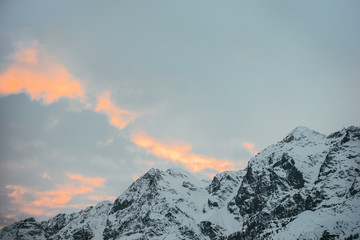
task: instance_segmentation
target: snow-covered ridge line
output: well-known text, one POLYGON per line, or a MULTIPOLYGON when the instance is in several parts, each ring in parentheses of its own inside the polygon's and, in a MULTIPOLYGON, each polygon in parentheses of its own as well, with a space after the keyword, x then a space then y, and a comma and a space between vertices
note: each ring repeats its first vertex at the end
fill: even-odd
POLYGON ((175 168, 164 171, 152 169, 138 179, 112 203, 106 201, 73 214, 61 214, 40 223, 31 218, 15 223, 0 230, 0 239, 181 239, 318 239, 322 237, 326 239, 337 237, 343 239, 352 239, 359 236, 360 229, 360 128, 352 126, 326 136, 305 127, 297 127, 282 140, 266 148, 250 160, 247 168, 240 171, 228 171, 217 174, 209 185, 187 171, 175 168))

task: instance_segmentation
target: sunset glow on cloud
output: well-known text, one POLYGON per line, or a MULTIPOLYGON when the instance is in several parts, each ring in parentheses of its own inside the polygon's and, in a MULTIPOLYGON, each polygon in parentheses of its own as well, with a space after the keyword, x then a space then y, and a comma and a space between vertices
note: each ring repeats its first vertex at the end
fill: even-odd
POLYGON ((88 198, 91 200, 98 201, 110 200, 114 200, 117 198, 115 197, 110 196, 98 195, 90 195, 88 198))
POLYGON ((153 154, 159 158, 166 159, 183 164, 185 167, 194 172, 200 172, 206 169, 214 169, 219 172, 229 170, 233 170, 236 168, 234 163, 224 159, 217 159, 203 156, 191 153, 191 144, 179 144, 167 145, 162 143, 147 136, 138 134, 134 135, 132 139, 134 143, 140 147, 147 149, 148 152, 153 154))
POLYGON ((99 178, 85 177, 79 174, 76 174, 66 173, 66 175, 69 179, 76 180, 80 181, 82 184, 87 185, 91 185, 95 187, 98 187, 103 185, 105 181, 105 179, 101 178, 99 178))
POLYGON ((131 176, 134 181, 135 181, 139 178, 139 174, 132 174, 131 176))
POLYGON ((46 104, 52 103, 60 98, 64 97, 72 99, 79 99, 83 102, 85 102, 85 94, 82 84, 73 76, 69 72, 66 68, 55 61, 53 57, 49 56, 44 50, 39 49, 35 44, 29 47, 20 49, 13 57, 14 62, 0 74, 0 95, 6 95, 15 94, 24 92, 30 95, 31 98, 35 100, 41 100, 46 104))
MULTIPOLYGON (((39 191, 35 189, 21 186, 13 185, 7 185, 6 188, 13 191, 7 195, 12 198, 12 202, 19 208, 20 212, 26 213, 32 215, 47 215, 49 209, 71 208, 76 205, 69 203, 75 195, 80 195, 90 193, 93 195, 89 196, 84 196, 90 200, 94 200, 93 194, 95 188, 103 186, 105 179, 96 177, 94 178, 90 177, 86 177, 79 174, 66 173, 65 175, 67 176, 69 181, 63 184, 58 184, 55 189, 47 191, 39 191), (31 199, 28 197, 31 196, 31 199)), ((107 199, 112 199, 112 197, 107 197, 107 199)))
POLYGON ((252 143, 245 142, 242 144, 244 148, 245 148, 253 155, 257 155, 258 152, 254 151, 254 149, 255 145, 252 143))
POLYGON ((45 171, 42 177, 44 179, 46 179, 51 180, 51 176, 46 172, 48 171, 45 171))
POLYGON ((32 46, 25 48, 20 49, 17 53, 15 53, 13 57, 15 61, 19 62, 20 63, 25 63, 31 65, 36 65, 38 61, 38 49, 36 45, 34 43, 32 46))
POLYGON ((110 91, 104 91, 98 98, 98 102, 96 107, 96 111, 105 113, 109 117, 110 121, 111 124, 119 128, 119 129, 123 129, 124 127, 135 120, 138 116, 137 114, 128 110, 122 109, 116 106, 110 99, 111 95, 110 91))
POLYGON ((12 203, 18 208, 20 212, 25 213, 32 215, 40 215, 44 214, 43 210, 36 208, 34 208, 32 203, 25 198, 25 194, 32 192, 30 189, 21 186, 11 185, 7 185, 6 188, 13 191, 7 195, 12 198, 12 203))

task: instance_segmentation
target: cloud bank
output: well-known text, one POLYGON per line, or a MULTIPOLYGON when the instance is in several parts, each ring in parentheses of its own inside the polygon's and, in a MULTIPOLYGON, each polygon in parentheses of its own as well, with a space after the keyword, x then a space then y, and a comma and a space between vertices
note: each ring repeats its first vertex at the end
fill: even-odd
POLYGON ((257 156, 258 152, 254 150, 255 145, 253 143, 245 142, 241 145, 243 145, 243 147, 247 149, 251 154, 255 156, 256 154, 257 156))
POLYGON ((70 202, 75 196, 82 195, 82 198, 88 200, 97 200, 114 199, 113 197, 107 196, 104 194, 97 193, 96 188, 99 188, 103 186, 106 180, 104 178, 96 177, 86 177, 80 174, 66 173, 67 179, 65 183, 56 185, 56 188, 48 191, 40 191, 36 189, 17 185, 7 185, 6 188, 11 192, 7 195, 12 198, 12 202, 18 207, 18 211, 32 215, 46 215, 51 216, 52 214, 60 209, 67 208, 77 208, 86 207, 82 204, 78 205, 70 202))
POLYGON ((40 100, 47 104, 49 104, 63 97, 74 99, 78 99, 85 103, 85 92, 81 82, 72 75, 69 72, 64 66, 56 62, 55 59, 34 44, 28 47, 22 48, 13 55, 13 62, 4 72, 0 74, 0 94, 6 96, 11 94, 26 93, 34 100, 40 100))
POLYGON ((167 145, 149 137, 145 135, 139 134, 134 134, 132 137, 132 141, 138 146, 146 149, 150 153, 158 157, 158 158, 170 160, 176 163, 180 163, 190 170, 194 172, 200 172, 206 169, 214 169, 220 172, 228 170, 235 170, 235 164, 229 160, 212 158, 195 154, 191 152, 191 144, 179 144, 167 145))
POLYGON ((98 102, 95 111, 104 113, 109 117, 110 121, 110 123, 120 129, 122 129, 130 123, 134 121, 138 116, 136 113, 128 110, 122 109, 114 104, 110 99, 111 95, 110 91, 104 91, 98 98, 98 102))

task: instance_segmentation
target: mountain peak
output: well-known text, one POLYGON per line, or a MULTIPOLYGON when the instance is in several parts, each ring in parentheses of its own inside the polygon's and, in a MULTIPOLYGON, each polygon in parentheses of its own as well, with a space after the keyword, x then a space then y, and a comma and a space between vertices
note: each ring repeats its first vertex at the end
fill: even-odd
POLYGON ((306 138, 314 136, 320 136, 324 137, 326 136, 309 128, 304 126, 298 126, 289 133, 282 141, 283 142, 290 142, 295 140, 296 141, 306 138))
POLYGON ((162 171, 156 168, 152 168, 146 173, 150 175, 155 175, 161 173, 162 171))
POLYGON ((183 177, 189 176, 190 173, 187 171, 183 169, 174 167, 175 168, 170 168, 166 170, 166 173, 175 177, 180 177, 185 178, 183 177))

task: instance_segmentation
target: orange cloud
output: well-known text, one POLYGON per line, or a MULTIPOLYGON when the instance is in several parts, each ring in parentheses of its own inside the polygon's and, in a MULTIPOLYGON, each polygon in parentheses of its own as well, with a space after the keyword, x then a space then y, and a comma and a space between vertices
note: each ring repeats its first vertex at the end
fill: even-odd
POLYGON ((13 198, 12 203, 16 205, 19 210, 23 213, 26 213, 32 215, 42 215, 43 211, 39 209, 34 208, 30 202, 25 198, 25 195, 31 193, 31 189, 26 188, 21 186, 11 185, 7 185, 6 188, 10 190, 12 190, 13 191, 7 195, 12 198, 13 198))
POLYGON ((111 196, 97 195, 90 195, 88 199, 96 201, 112 200, 115 200, 116 198, 111 196))
POLYGON ((64 207, 64 204, 70 201, 74 195, 76 195, 94 192, 94 187, 98 187, 102 186, 106 179, 100 178, 95 178, 87 177, 77 174, 66 173, 65 175, 71 180, 75 180, 78 182, 73 182, 70 184, 57 185, 57 189, 45 192, 41 194, 41 198, 39 200, 32 202, 37 206, 46 206, 52 208, 59 208, 64 207))
MULTIPOLYGON (((74 196, 79 195, 90 193, 94 193, 94 188, 102 186, 106 179, 100 178, 96 178, 86 177, 79 174, 73 174, 67 173, 66 175, 70 181, 64 184, 57 185, 55 189, 47 191, 39 191, 36 189, 28 188, 21 186, 11 185, 7 185, 6 188, 13 191, 7 195, 12 198, 12 202, 19 208, 20 212, 29 214, 30 215, 51 215, 53 211, 50 209, 71 208, 76 205, 70 203, 74 196)), ((86 199, 92 200, 90 197, 86 199)), ((112 197, 108 197, 109 200, 112 197)))
POLYGON ((51 208, 62 208, 66 207, 64 204, 69 202, 72 198, 73 196, 81 194, 89 193, 94 191, 95 190, 91 187, 87 186, 81 186, 75 187, 69 184, 70 185, 59 185, 57 189, 45 192, 40 194, 41 195, 41 199, 33 202, 34 205, 39 206, 45 206, 51 208))
POLYGON ((21 198, 23 194, 27 192, 27 189, 24 187, 13 185, 7 185, 6 188, 8 189, 12 189, 13 191, 13 192, 8 194, 8 196, 13 198, 14 200, 15 201, 17 202, 21 201, 21 198))
POLYGON ((45 104, 49 104, 63 97, 74 99, 79 99, 85 103, 85 93, 82 85, 75 77, 70 74, 66 68, 55 61, 53 57, 49 56, 44 50, 39 49, 35 44, 29 47, 20 49, 13 57, 14 63, 8 67, 5 71, 0 74, 0 95, 6 95, 15 94, 25 92, 30 95, 31 99, 38 100, 42 100, 45 104))
POLYGON ((44 213, 44 211, 39 209, 36 209, 32 207, 23 207, 22 210, 23 212, 28 214, 31 215, 43 215, 44 213))
POLYGON ((137 174, 132 174, 131 176, 134 181, 136 181, 139 177, 139 175, 137 174))
POLYGON ((47 171, 45 171, 42 177, 43 179, 47 179, 51 180, 51 178, 49 174, 48 175, 47 171))
POLYGON ((18 52, 14 54, 14 60, 21 63, 25 63, 31 65, 36 65, 38 61, 38 51, 39 51, 38 47, 34 44, 31 44, 33 45, 26 48, 21 48, 18 52))
POLYGON ((216 170, 220 172, 228 170, 234 170, 236 165, 232 162, 224 159, 217 159, 203 156, 191 153, 191 144, 175 145, 166 145, 149 137, 142 135, 133 135, 132 141, 140 147, 147 149, 148 152, 153 154, 159 158, 166 159, 176 162, 182 163, 187 168, 194 172, 200 172, 207 168, 216 170))
POLYGON ((259 153, 255 151, 254 150, 255 145, 252 143, 244 142, 242 145, 253 155, 257 155, 259 153))
POLYGON ((102 186, 105 181, 105 179, 101 178, 95 178, 85 177, 79 174, 76 174, 66 173, 66 175, 69 179, 81 181, 80 182, 83 184, 87 185, 91 185, 95 187, 97 187, 102 186))
POLYGON ((10 219, 17 217, 16 216, 12 214, 7 214, 9 215, 5 215, 4 217, 10 219))
POLYGON ((115 105, 110 99, 111 94, 110 91, 105 91, 98 97, 98 101, 96 109, 96 111, 105 113, 110 119, 110 123, 120 129, 122 129, 127 125, 135 120, 138 116, 136 113, 126 110, 120 108, 115 105))

